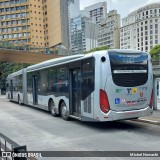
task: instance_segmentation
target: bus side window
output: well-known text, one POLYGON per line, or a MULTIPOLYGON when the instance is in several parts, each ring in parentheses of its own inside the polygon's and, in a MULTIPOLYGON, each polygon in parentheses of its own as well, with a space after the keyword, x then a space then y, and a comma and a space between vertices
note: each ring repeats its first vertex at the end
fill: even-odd
POLYGON ((82 100, 86 99, 94 90, 94 59, 92 58, 90 58, 88 59, 82 63, 82 100))
POLYGON ((32 93, 32 73, 28 73, 27 76, 27 91, 28 93, 32 93))
POLYGON ((6 86, 6 91, 9 91, 9 83, 7 81, 6 86))

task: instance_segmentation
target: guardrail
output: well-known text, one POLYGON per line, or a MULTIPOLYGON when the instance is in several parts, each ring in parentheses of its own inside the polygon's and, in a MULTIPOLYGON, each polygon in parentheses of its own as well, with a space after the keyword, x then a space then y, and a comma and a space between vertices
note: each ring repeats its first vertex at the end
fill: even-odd
POLYGON ((4 135, 0 133, 0 160, 38 160, 34 158, 21 157, 17 156, 19 152, 20 153, 27 153, 27 147, 25 146, 21 146, 4 135), (12 155, 14 154, 15 156, 12 155))

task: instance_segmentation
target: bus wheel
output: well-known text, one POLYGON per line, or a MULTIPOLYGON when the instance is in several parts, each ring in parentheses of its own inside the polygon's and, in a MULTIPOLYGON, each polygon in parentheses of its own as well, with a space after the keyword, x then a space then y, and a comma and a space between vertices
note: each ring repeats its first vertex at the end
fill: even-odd
POLYGON ((60 106, 61 117, 65 120, 69 120, 69 111, 68 113, 67 107, 65 103, 66 102, 62 102, 60 106))
POLYGON ((52 116, 57 117, 57 114, 55 112, 55 106, 53 100, 50 100, 49 103, 49 109, 52 116))

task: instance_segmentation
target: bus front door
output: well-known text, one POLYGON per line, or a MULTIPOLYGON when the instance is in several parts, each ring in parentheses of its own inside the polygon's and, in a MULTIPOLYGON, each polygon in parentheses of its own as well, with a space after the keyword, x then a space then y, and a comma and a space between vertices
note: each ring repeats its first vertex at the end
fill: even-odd
POLYGON ((34 74, 32 78, 33 84, 32 82, 33 86, 33 104, 36 105, 38 104, 38 100, 37 91, 37 78, 34 74))
POLYGON ((70 70, 70 80, 71 84, 70 87, 71 85, 70 90, 70 104, 71 108, 70 109, 71 115, 73 115, 79 117, 80 117, 81 113, 81 106, 80 102, 81 96, 80 98, 81 94, 81 90, 80 88, 81 82, 80 84, 81 75, 80 68, 78 68, 70 70))

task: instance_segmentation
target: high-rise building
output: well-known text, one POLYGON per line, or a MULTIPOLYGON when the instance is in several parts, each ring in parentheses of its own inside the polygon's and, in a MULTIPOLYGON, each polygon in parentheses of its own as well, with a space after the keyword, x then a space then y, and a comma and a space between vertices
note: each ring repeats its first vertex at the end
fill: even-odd
POLYGON ((71 44, 72 46, 71 41, 71 26, 70 21, 71 23, 70 19, 75 18, 73 17, 78 17, 80 14, 80 4, 79 0, 72 0, 69 4, 68 10, 69 14, 69 37, 70 46, 69 47, 71 51, 71 44))
POLYGON ((38 8, 42 8, 42 3, 38 2, 36 7, 34 3, 30 4, 28 0, 0 0, 0 39, 1 43, 7 42, 9 44, 13 44, 18 45, 23 44, 32 45, 37 45, 44 46, 44 31, 42 23, 43 21, 43 17, 42 19, 43 14, 42 12, 38 13, 38 8), (34 16, 29 16, 32 14, 34 16))
POLYGON ((69 28, 68 9, 68 0, 43 0, 43 8, 44 20, 45 38, 45 46, 50 47, 54 47, 68 49, 69 45, 69 28))
POLYGON ((69 35, 68 14, 68 0, 0 0, 0 43, 6 43, 16 45, 26 45, 40 47, 61 47, 68 48, 69 44, 69 40, 68 39, 69 35))
POLYGON ((159 44, 160 44, 160 3, 154 3, 147 5, 136 10, 129 14, 126 18, 122 19, 122 25, 120 33, 120 48, 125 49, 135 49, 145 51, 150 51, 150 50, 154 45, 159 44))
POLYGON ((117 10, 112 10, 111 12, 110 10, 108 14, 107 12, 107 15, 105 19, 101 22, 99 29, 98 42, 98 46, 107 46, 111 48, 116 48, 116 49, 120 48, 120 14, 117 13, 117 10))
POLYGON ((72 0, 72 1, 69 6, 69 17, 70 19, 76 17, 80 15, 80 0, 72 0))
POLYGON ((78 54, 82 53, 91 49, 97 47, 97 43, 98 25, 94 23, 93 23, 89 17, 87 17, 79 15, 78 17, 73 18, 70 20, 71 28, 71 49, 74 54, 78 54))
POLYGON ((91 21, 97 24, 100 24, 102 20, 106 17, 107 11, 107 3, 105 2, 100 2, 95 4, 94 4, 90 6, 84 8, 84 10, 88 11, 91 19, 93 20, 91 21))
POLYGON ((80 10, 81 17, 82 16, 89 17, 90 19, 90 13, 88 11, 84 10, 80 10))

